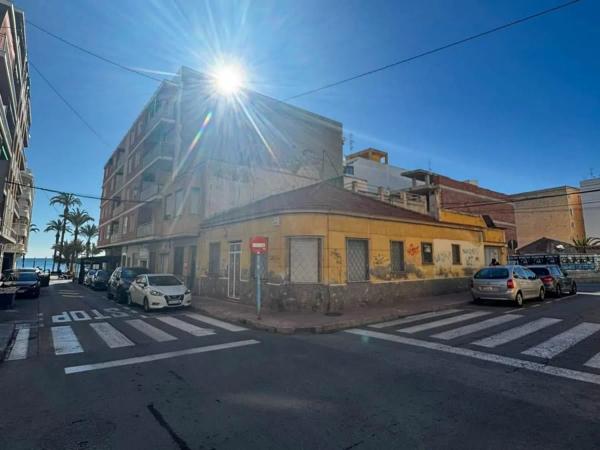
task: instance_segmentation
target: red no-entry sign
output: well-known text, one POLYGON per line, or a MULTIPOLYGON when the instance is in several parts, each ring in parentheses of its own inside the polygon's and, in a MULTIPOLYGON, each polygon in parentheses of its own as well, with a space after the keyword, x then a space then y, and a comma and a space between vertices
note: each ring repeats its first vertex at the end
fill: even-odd
POLYGON ((251 253, 256 254, 265 254, 268 250, 268 239, 263 236, 255 236, 250 239, 250 247, 251 253))

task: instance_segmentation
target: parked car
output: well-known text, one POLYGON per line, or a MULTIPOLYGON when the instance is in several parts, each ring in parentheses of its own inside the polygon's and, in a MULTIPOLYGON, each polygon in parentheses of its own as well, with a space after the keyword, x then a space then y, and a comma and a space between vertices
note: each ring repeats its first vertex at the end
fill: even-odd
POLYGON ((522 266, 516 265, 508 265, 504 266, 496 266, 486 267, 478 271, 473 277, 471 281, 471 290, 474 302, 481 300, 500 300, 513 301, 519 306, 523 305, 524 300, 536 298, 540 300, 544 300, 546 291, 544 285, 534 272, 522 266))
POLYGON ((48 287, 50 283, 50 270, 46 270, 38 272, 38 276, 40 281, 40 286, 43 287, 48 287))
POLYGON ((540 279, 544 285, 547 293, 551 293, 558 297, 562 296, 563 293, 575 294, 577 291, 576 281, 569 277, 568 276, 567 272, 563 271, 559 266, 555 265, 536 265, 526 267, 534 272, 540 279))
POLYGON ((112 274, 108 281, 107 292, 107 297, 110 299, 115 299, 120 303, 127 302, 129 286, 138 275, 150 273, 148 269, 144 267, 118 267, 112 274))
POLYGON ((154 309, 158 309, 188 306, 191 304, 191 290, 187 288, 185 284, 175 276, 170 274, 145 274, 138 276, 129 288, 129 293, 128 304, 141 304, 146 312, 154 309))
POLYGON ((50 271, 44 271, 41 269, 33 267, 34 268, 23 268, 7 269, 2 272, 3 278, 8 277, 12 274, 16 272, 29 273, 36 273, 40 282, 40 287, 45 287, 49 286, 50 276, 50 271))
POLYGON ((90 287, 95 290, 103 290, 107 288, 108 281, 110 277, 110 273, 104 270, 97 270, 93 276, 91 280, 90 287))
POLYGON ((92 281, 93 276, 94 276, 97 271, 96 269, 89 269, 85 274, 83 284, 86 286, 90 286, 92 281))
POLYGON ((3 275, 2 287, 12 287, 16 288, 16 296, 30 296, 36 298, 40 296, 40 281, 36 271, 19 271, 15 270, 3 275))

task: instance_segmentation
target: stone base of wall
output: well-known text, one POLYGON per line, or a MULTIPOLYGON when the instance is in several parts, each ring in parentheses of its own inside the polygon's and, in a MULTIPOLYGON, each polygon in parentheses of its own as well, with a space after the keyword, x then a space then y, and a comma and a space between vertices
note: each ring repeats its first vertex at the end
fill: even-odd
MULTIPOLYGON (((276 285, 262 282, 262 301, 263 307, 273 311, 309 311, 325 313, 342 312, 346 309, 355 309, 360 307, 401 305, 404 301, 420 297, 431 296, 465 291, 469 289, 470 277, 454 278, 375 283, 353 283, 341 285, 303 284, 286 284, 276 285)), ((227 279, 204 277, 200 281, 200 295, 218 298, 227 298, 227 279)), ((239 302, 255 305, 255 282, 242 281, 240 285, 240 295, 239 302)))
POLYGON ((572 270, 568 271, 568 275, 580 283, 600 283, 600 272, 586 271, 576 271, 572 270))

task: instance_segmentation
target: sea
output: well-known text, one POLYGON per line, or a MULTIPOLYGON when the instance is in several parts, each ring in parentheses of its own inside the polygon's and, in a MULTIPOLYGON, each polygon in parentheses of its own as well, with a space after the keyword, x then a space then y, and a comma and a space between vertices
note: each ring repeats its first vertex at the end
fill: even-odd
MULTIPOLYGON (((34 267, 39 267, 44 270, 52 270, 52 256, 48 257, 43 257, 33 258, 31 257, 21 258, 16 261, 16 268, 25 267, 29 268, 34 267)), ((60 265, 60 268, 63 272, 67 270, 68 265, 64 263, 60 265)), ((75 264, 75 273, 78 273, 78 264, 75 264)), ((55 266, 54 270, 58 270, 58 266, 55 266)))

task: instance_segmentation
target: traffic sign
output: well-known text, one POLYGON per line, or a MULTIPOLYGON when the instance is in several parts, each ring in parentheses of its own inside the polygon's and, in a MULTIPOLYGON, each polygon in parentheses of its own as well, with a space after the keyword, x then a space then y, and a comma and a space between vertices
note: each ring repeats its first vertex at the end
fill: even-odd
POLYGON ((268 239, 263 236, 255 236, 250 239, 250 247, 251 253, 256 254, 265 254, 268 250, 268 239))

